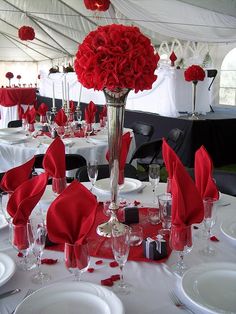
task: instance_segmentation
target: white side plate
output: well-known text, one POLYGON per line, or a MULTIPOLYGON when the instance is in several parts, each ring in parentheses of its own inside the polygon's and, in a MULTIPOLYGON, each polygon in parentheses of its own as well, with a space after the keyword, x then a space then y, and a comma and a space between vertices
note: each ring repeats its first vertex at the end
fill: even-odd
MULTIPOLYGON (((130 178, 125 178, 125 180, 124 184, 120 190, 120 193, 124 193, 122 194, 133 192, 139 190, 142 186, 142 182, 136 179, 130 178)), ((104 178, 106 179, 97 180, 94 186, 95 189, 100 192, 105 193, 110 193, 111 189, 110 188, 110 178, 104 178)))
POLYGON ((221 231, 228 237, 232 240, 235 240, 236 242, 236 220, 234 218, 230 217, 226 218, 228 219, 225 219, 221 225, 221 231))
POLYGON ((12 258, 11 258, 7 255, 3 253, 0 253, 0 286, 4 285, 13 275, 15 273, 16 267, 14 262, 12 258))

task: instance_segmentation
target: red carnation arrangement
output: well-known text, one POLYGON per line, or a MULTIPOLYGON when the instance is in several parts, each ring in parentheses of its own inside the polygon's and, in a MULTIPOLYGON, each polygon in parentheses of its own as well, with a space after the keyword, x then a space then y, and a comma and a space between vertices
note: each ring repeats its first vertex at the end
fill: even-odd
POLYGON ((17 75, 16 79, 17 78, 19 81, 21 79, 21 75, 17 75))
POLYGON ((198 65, 192 65, 186 69, 184 73, 185 79, 187 81, 192 81, 194 82, 199 81, 203 81, 205 77, 205 72, 202 67, 201 67, 198 65))
POLYGON ((90 10, 94 11, 98 10, 96 11, 107 11, 109 8, 110 4, 110 0, 84 0, 85 7, 90 10))
POLYGON ((22 40, 33 40, 35 37, 35 33, 33 28, 29 26, 23 26, 19 28, 18 33, 18 37, 22 40))
POLYGON ((6 78, 10 80, 10 79, 14 78, 14 76, 12 72, 7 72, 5 76, 6 78))
POLYGON ((99 27, 94 31, 90 32, 79 47, 74 64, 75 69, 78 79, 85 88, 94 88, 94 90, 102 90, 105 88, 112 91, 123 88, 134 89, 136 93, 147 89, 151 89, 153 83, 157 77, 154 73, 156 69, 158 60, 153 47, 149 38, 148 38, 141 33, 138 27, 120 25, 116 24, 104 26, 99 27))

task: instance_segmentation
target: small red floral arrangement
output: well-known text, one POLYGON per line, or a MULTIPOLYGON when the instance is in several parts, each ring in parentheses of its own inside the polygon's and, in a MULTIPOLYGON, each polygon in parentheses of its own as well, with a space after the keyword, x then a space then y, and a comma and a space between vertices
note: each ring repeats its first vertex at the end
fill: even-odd
POLYGON ((16 79, 17 78, 19 81, 21 79, 21 75, 17 75, 16 79))
POLYGON ((29 26, 23 26, 19 28, 18 33, 18 37, 22 40, 33 40, 35 37, 35 33, 33 28, 29 26))
POLYGON ((106 88, 111 91, 122 88, 133 89, 137 92, 152 88, 153 83, 157 77, 154 73, 156 69, 158 60, 153 47, 149 38, 148 38, 141 33, 138 27, 120 25, 116 24, 104 26, 99 27, 94 31, 90 32, 79 47, 74 64, 75 69, 78 79, 85 88, 93 88, 96 90, 102 90, 106 88))
POLYGON ((10 80, 10 79, 14 78, 14 74, 11 72, 7 72, 5 76, 6 78, 10 80))
POLYGON ((201 67, 198 65, 192 65, 186 69, 184 73, 185 79, 187 81, 203 81, 205 77, 205 72, 202 67, 201 67))
POLYGON ((109 8, 110 4, 110 0, 84 0, 85 7, 90 10, 95 11, 95 10, 100 11, 107 11, 109 8))

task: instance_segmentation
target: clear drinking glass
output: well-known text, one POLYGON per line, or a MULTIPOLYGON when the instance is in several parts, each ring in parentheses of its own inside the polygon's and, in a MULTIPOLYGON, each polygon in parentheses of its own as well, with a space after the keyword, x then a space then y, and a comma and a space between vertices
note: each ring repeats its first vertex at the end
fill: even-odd
POLYGON ((89 257, 88 245, 87 243, 81 244, 74 243, 76 244, 65 243, 64 251, 65 265, 71 274, 72 273, 74 276, 74 280, 79 282, 81 278, 81 274, 86 271, 89 266, 90 256, 89 257))
POLYGON ((91 182, 92 186, 90 190, 92 192, 94 185, 97 179, 98 173, 98 165, 97 160, 93 160, 95 161, 88 161, 87 164, 87 171, 90 182, 91 182))
POLYGON ((212 233, 212 229, 216 222, 217 216, 217 202, 218 200, 214 198, 205 198, 204 200, 203 198, 204 210, 204 220, 203 222, 207 237, 207 242, 206 246, 202 249, 200 251, 201 254, 205 256, 214 256, 216 253, 215 249, 212 247, 210 237, 211 239, 212 233))
POLYGON ((42 257, 45 245, 47 232, 46 225, 45 226, 43 217, 39 216, 34 216, 36 217, 30 218, 28 225, 27 223, 27 232, 29 244, 33 254, 36 257, 37 261, 37 273, 35 273, 32 277, 32 282, 36 283, 37 284, 42 284, 50 280, 52 278, 49 274, 42 272, 41 267, 41 257, 42 257))
POLYGON ((12 222, 12 218, 9 214, 7 210, 7 203, 9 199, 9 194, 6 192, 0 192, 0 211, 3 215, 8 224, 10 224, 12 222))
POLYGON ((170 193, 166 193, 159 195, 158 198, 160 213, 161 220, 162 224, 162 229, 158 232, 163 235, 169 234, 171 226, 171 211, 172 201, 172 197, 170 193))
POLYGON ((120 294, 129 294, 131 291, 132 286, 124 281, 123 274, 123 270, 124 266, 127 261, 129 253, 130 245, 130 241, 131 229, 129 226, 125 225, 122 226, 118 225, 118 228, 115 224, 112 229, 112 238, 111 236, 112 244, 112 248, 113 254, 115 259, 119 265, 120 271, 121 272, 120 281, 117 281, 116 285, 114 287, 114 291, 120 294))
POLYGON ((179 228, 179 226, 172 225, 171 227, 169 245, 170 243, 170 248, 178 253, 178 260, 176 264, 172 267, 173 271, 177 273, 178 275, 182 276, 188 267, 185 263, 184 260, 184 256, 190 252, 192 250, 193 246, 192 241, 191 226, 192 225, 179 228))
POLYGON ((149 167, 149 182, 151 183, 153 190, 153 196, 154 194, 153 202, 155 205, 156 201, 156 197, 157 187, 159 183, 160 179, 160 165, 156 164, 150 164, 149 167))

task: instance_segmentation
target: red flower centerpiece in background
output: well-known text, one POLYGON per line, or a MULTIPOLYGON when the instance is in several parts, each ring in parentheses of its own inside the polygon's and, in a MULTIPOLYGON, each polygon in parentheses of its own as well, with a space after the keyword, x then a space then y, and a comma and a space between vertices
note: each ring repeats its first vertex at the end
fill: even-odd
POLYGON ((137 27, 112 24, 113 25, 101 26, 88 34, 80 46, 76 55, 74 66, 78 79, 84 87, 96 90, 103 90, 105 95, 107 107, 108 127, 109 159, 110 172, 111 202, 109 208, 112 212, 111 219, 107 222, 102 224, 97 227, 97 234, 104 236, 111 236, 111 230, 112 226, 116 226, 117 230, 125 228, 119 222, 116 216, 116 211, 119 207, 117 203, 118 188, 119 166, 121 158, 121 153, 123 126, 126 100, 130 90, 137 92, 152 88, 153 83, 157 77, 154 73, 157 67, 158 56, 156 56, 154 49, 149 38, 143 35, 137 27))
POLYGON ((17 77, 16 77, 18 80, 18 85, 20 86, 21 75, 17 75, 17 77))
POLYGON ((177 57, 175 53, 173 52, 175 51, 173 51, 170 56, 169 58, 171 62, 171 66, 174 66, 175 62, 177 59, 177 57))
POLYGON ((196 104, 196 88, 198 81, 203 81, 205 77, 205 72, 203 68, 198 65, 192 65, 185 70, 184 75, 186 81, 188 81, 192 82, 193 90, 193 103, 192 108, 193 106, 192 112, 191 119, 198 119, 198 115, 196 111, 195 112, 196 104))
POLYGON ((84 0, 85 7, 90 10, 94 11, 98 10, 96 11, 107 11, 109 8, 110 4, 110 0, 84 0))
POLYGON ((26 41, 27 40, 33 40, 35 37, 35 33, 33 28, 29 26, 23 26, 19 28, 18 33, 18 37, 22 40, 26 41))
POLYGON ((11 72, 7 72, 5 76, 9 81, 9 86, 10 88, 10 83, 12 78, 14 78, 14 74, 11 72))

